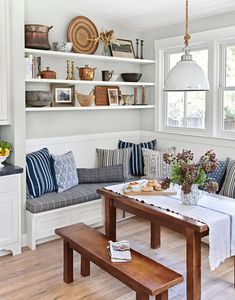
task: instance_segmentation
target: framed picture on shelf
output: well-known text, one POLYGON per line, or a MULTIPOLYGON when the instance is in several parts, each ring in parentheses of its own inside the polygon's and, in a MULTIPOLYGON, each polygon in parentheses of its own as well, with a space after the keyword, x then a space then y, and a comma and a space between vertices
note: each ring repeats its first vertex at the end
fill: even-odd
POLYGON ((118 57, 131 58, 135 58, 135 55, 133 45, 131 40, 117 39, 118 40, 114 43, 111 42, 110 44, 110 48, 111 54, 113 57, 118 57))
POLYGON ((74 85, 62 84, 51 84, 52 94, 53 92, 53 97, 52 106, 75 106, 75 100, 74 91, 75 87, 74 85))
POLYGON ((109 105, 111 106, 115 106, 119 105, 118 96, 118 90, 117 88, 113 89, 115 88, 111 89, 108 89, 108 93, 109 105))

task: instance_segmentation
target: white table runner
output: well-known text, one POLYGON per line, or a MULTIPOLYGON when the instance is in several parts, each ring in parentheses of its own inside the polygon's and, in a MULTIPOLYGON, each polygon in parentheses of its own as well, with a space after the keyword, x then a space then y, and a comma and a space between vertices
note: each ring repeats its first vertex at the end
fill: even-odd
MULTIPOLYGON (((210 267, 212 271, 216 268, 227 258, 235 254, 235 200, 217 195, 211 195, 205 192, 202 192, 202 196, 197 206, 187 206, 182 204, 179 193, 179 188, 176 196, 129 196, 130 198, 134 198, 139 201, 143 201, 147 204, 150 204, 179 214, 186 217, 189 217, 207 224, 210 230, 209 239, 209 257, 210 267)), ((123 194, 123 188, 124 184, 120 184, 118 185, 108 186, 107 189, 117 193, 123 194)))

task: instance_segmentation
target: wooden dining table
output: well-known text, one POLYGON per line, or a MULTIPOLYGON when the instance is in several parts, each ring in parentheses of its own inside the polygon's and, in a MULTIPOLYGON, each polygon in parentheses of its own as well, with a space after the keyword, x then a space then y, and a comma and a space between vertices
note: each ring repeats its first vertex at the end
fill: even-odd
POLYGON ((182 234, 186 237, 186 270, 187 274, 186 276, 187 300, 201 300, 201 239, 209 234, 209 229, 207 224, 198 221, 158 207, 139 201, 111 191, 104 188, 97 190, 104 200, 104 209, 105 233, 107 237, 114 241, 116 240, 116 210, 117 208, 150 221, 151 223, 151 248, 156 249, 161 246, 160 230, 161 226, 182 234))

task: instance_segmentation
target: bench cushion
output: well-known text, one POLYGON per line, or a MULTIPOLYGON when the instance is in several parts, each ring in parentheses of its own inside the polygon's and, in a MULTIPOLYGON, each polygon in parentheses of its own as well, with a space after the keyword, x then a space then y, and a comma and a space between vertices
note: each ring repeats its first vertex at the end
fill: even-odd
POLYGON ((112 183, 107 183, 85 184, 80 184, 74 187, 69 190, 59 194, 55 192, 47 193, 37 198, 31 199, 27 197, 26 206, 27 210, 33 213, 38 213, 46 211, 64 207, 77 204, 99 199, 101 196, 95 192, 97 189, 102 188, 106 186, 116 184, 116 182, 110 182, 112 183))

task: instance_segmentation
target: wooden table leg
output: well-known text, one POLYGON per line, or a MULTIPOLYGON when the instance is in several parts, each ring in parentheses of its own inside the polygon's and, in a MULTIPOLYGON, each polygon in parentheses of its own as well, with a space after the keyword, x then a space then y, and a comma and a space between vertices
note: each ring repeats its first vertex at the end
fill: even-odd
POLYGON ((83 256, 81 256, 81 276, 86 277, 90 275, 90 261, 88 260, 83 256))
POLYGON ((166 291, 162 293, 161 294, 156 296, 155 299, 158 300, 168 300, 168 291, 166 291))
POLYGON ((155 222, 151 222, 151 248, 154 249, 160 248, 161 244, 161 229, 159 224, 155 222))
POLYGON ((136 300, 149 300, 149 295, 145 293, 141 292, 136 292, 136 300))
POLYGON ((187 228, 186 230, 187 248, 187 300, 200 300, 201 298, 201 238, 200 233, 193 230, 194 229, 187 228))
POLYGON ((116 207, 113 206, 113 200, 107 197, 105 197, 105 233, 107 237, 113 241, 116 241, 116 207))
POLYGON ((71 248, 70 247, 68 242, 66 241, 64 241, 64 282, 69 283, 73 282, 73 249, 71 248))

